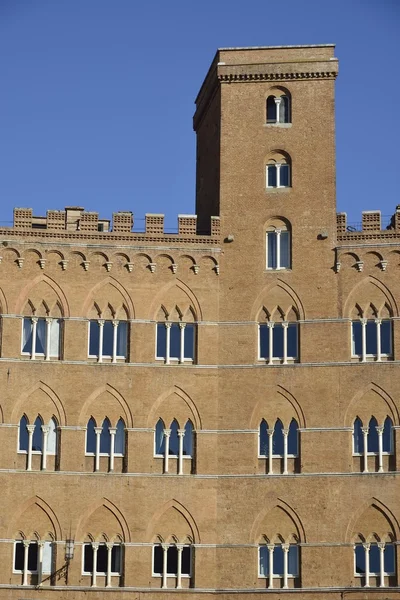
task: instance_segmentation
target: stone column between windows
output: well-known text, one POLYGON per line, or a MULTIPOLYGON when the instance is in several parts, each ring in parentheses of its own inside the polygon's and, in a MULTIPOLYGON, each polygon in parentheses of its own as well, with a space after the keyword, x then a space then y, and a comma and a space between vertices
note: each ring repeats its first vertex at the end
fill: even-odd
POLYGON ((383 433, 384 427, 382 426, 376 426, 376 430, 378 434, 378 472, 382 473, 383 471, 383 433))
POLYGON ((99 471, 100 465, 100 443, 101 439, 102 427, 95 427, 94 430, 96 435, 96 439, 95 460, 95 471, 99 471))
POLYGON ((287 429, 282 429, 283 439, 284 445, 283 466, 283 474, 288 474, 288 438, 289 430, 287 429))
POLYGON ((288 327, 289 323, 288 322, 284 322, 282 323, 283 331, 283 364, 287 364, 287 351, 288 343, 287 345, 288 339, 287 340, 288 333, 288 327))
POLYGON ((106 544, 107 550, 107 564, 106 583, 106 587, 112 587, 111 578, 112 555, 112 553, 113 543, 108 543, 106 544))
POLYGON ((385 587, 385 578, 384 559, 384 555, 385 543, 383 542, 379 542, 378 545, 380 553, 380 587, 385 587))
POLYGON ((117 428, 110 427, 109 429, 110 437, 110 456, 109 467, 109 471, 112 472, 114 471, 115 445, 115 437, 117 432, 117 428))
POLYGON ((33 361, 36 357, 36 335, 38 318, 34 317, 33 316, 31 320, 32 322, 32 337, 31 354, 31 358, 33 361))
POLYGON ((99 330, 99 339, 98 358, 98 362, 102 364, 103 354, 103 347, 104 327, 104 322, 103 318, 98 320, 99 330))
MULTIPOLYGON (((281 233, 282 229, 275 229, 276 241, 276 269, 280 269, 281 267, 281 247, 280 243, 281 233)), ((280 187, 280 165, 276 164, 277 172, 277 187, 280 187)))
POLYGON ((38 562, 37 566, 38 576, 37 582, 39 586, 42 582, 42 577, 43 559, 44 541, 38 541, 38 562))
POLYGON ((268 473, 269 475, 273 474, 273 439, 274 429, 269 429, 267 430, 268 436, 268 473))
POLYGON ((286 589, 288 588, 288 562, 289 544, 282 544, 283 554, 283 588, 286 589))
POLYGON ((362 331, 362 362, 366 362, 366 335, 367 319, 363 318, 361 319, 362 331))
POLYGON ((47 466, 47 454, 48 436, 50 429, 50 427, 42 424, 41 429, 43 433, 43 439, 42 460, 42 470, 46 470, 47 466))
MULTIPOLYGON (((280 163, 276 163, 276 187, 279 188, 280 186, 280 171, 281 165, 280 163)), ((279 266, 276 267, 279 268, 279 266)))
POLYGON ((376 326, 377 342, 377 362, 380 362, 381 360, 381 319, 376 319, 375 322, 376 326))
POLYGON ((29 548, 30 542, 29 540, 25 540, 23 541, 24 549, 24 553, 23 574, 23 581, 22 585, 26 586, 27 584, 28 586, 28 562, 29 548))
POLYGON ((99 546, 99 543, 92 543, 93 555, 93 561, 92 582, 92 587, 97 587, 97 554, 99 546))
POLYGON ((363 587, 370 587, 370 562, 369 558, 370 548, 370 543, 364 543, 363 546, 365 553, 365 586, 363 587))
POLYGON ((163 554, 163 561, 162 582, 162 587, 163 589, 167 588, 167 556, 169 545, 167 544, 162 544, 163 554))
POLYGON ((272 322, 268 322, 268 327, 269 345, 269 349, 268 364, 271 365, 273 364, 273 333, 274 323, 272 322))
POLYGON ((184 363, 184 349, 185 331, 186 323, 179 322, 180 332, 180 354, 179 361, 180 363, 184 363))
POLYGON ((177 589, 181 589, 182 587, 182 561, 183 545, 181 544, 177 544, 177 586, 176 584, 177 589))
POLYGON ((114 320, 112 321, 113 329, 113 343, 112 358, 112 362, 116 364, 117 358, 117 336, 119 320, 114 320))
POLYGON ((280 111, 281 97, 275 97, 274 99, 276 106, 276 123, 280 123, 280 111))
POLYGON ((178 433, 179 440, 179 444, 178 465, 178 474, 181 475, 183 474, 183 446, 185 431, 184 429, 179 429, 177 433, 178 433))
POLYGON ((52 319, 48 317, 47 319, 46 317, 46 334, 45 355, 45 360, 50 360, 50 355, 51 347, 50 349, 51 339, 51 327, 52 319))
POLYGON ((164 463, 164 473, 168 473, 169 469, 169 446, 171 431, 171 429, 164 429, 165 444, 164 463))
POLYGON ((28 437, 28 455, 27 466, 27 470, 30 471, 32 470, 32 452, 33 438, 33 434, 35 429, 35 425, 34 424, 32 425, 27 425, 28 437))
POLYGON ((368 473, 368 437, 369 427, 362 427, 363 438, 364 452, 364 467, 363 471, 364 473, 368 473))
POLYGON ((269 581, 268 586, 269 590, 274 588, 274 583, 273 562, 273 558, 274 548, 275 548, 274 544, 270 544, 266 547, 268 547, 268 551, 269 569, 268 568, 269 574, 269 581))
POLYGON ((170 364, 170 337, 171 323, 165 323, 166 331, 166 351, 165 362, 166 364, 170 364))

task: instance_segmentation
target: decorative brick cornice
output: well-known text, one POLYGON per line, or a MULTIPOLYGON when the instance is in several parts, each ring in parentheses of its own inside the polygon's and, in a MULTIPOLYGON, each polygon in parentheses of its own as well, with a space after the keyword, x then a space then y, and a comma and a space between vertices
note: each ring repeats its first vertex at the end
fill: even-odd
POLYGON ((230 82, 264 81, 286 81, 293 80, 316 79, 335 79, 337 75, 337 71, 324 71, 312 72, 308 71, 308 72, 282 73, 234 73, 218 74, 218 79, 221 83, 230 82))
POLYGON ((274 63, 231 65, 217 64, 217 78, 220 83, 265 81, 287 81, 317 79, 335 79, 338 73, 338 64, 336 60, 333 61, 304 61, 284 63, 274 63))

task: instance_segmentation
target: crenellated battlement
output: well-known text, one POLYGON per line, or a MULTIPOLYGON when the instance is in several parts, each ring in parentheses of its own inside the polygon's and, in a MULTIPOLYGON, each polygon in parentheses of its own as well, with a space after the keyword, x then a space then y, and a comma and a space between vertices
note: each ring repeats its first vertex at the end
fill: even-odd
POLYGON ((145 230, 141 232, 133 232, 134 220, 133 212, 127 211, 113 212, 112 221, 99 218, 99 212, 85 211, 83 207, 75 206, 69 206, 62 210, 48 210, 45 216, 34 216, 31 208, 14 208, 14 214, 13 227, 5 228, 9 232, 22 233, 26 236, 31 237, 37 234, 41 237, 50 237, 55 235, 82 238, 82 234, 87 235, 90 239, 109 240, 137 241, 162 242, 164 235, 169 244, 172 241, 177 242, 218 244, 220 235, 220 217, 211 217, 210 234, 206 235, 197 233, 197 215, 178 215, 178 233, 166 233, 164 227, 164 214, 145 214, 145 230))
POLYGON ((383 218, 380 210, 368 211, 362 211, 362 221, 358 223, 347 223, 347 215, 345 212, 337 213, 337 238, 338 242, 368 242, 382 240, 400 239, 400 205, 397 205, 394 214, 386 218, 383 218))

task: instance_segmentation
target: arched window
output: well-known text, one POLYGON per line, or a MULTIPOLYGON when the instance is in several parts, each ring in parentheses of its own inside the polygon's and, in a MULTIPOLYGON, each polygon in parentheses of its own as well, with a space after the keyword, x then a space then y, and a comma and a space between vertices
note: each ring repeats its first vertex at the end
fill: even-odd
POLYGON ((284 456, 284 442, 283 429, 284 429, 282 421, 278 419, 275 424, 274 428, 273 439, 273 456, 284 456))
POLYGON ((266 110, 267 124, 282 124, 290 122, 290 101, 289 96, 279 92, 274 95, 268 96, 266 103, 266 110))
POLYGON ((290 157, 287 155, 276 151, 267 161, 266 168, 266 185, 267 189, 276 188, 286 188, 291 187, 291 164, 290 157))
POLYGON ((268 423, 263 419, 261 420, 259 431, 259 456, 267 457, 269 454, 269 444, 268 427, 268 423))
POLYGON ((259 324, 259 360, 265 360, 269 365, 278 364, 285 364, 292 363, 298 360, 298 316, 293 307, 285 313, 279 307, 272 315, 266 314, 267 322, 263 322, 259 324))
POLYGON ((100 436, 100 454, 110 455, 111 441, 110 427, 111 427, 109 419, 106 417, 102 424, 102 430, 100 436))
POLYGON ((57 422, 54 417, 50 419, 48 424, 49 432, 48 430, 47 445, 47 453, 51 455, 57 455, 57 422))
POLYGON ((378 585, 382 587, 390 586, 390 581, 388 578, 396 574, 395 545, 390 541, 381 542, 375 541, 365 543, 356 543, 354 546, 354 572, 356 577, 362 578, 364 587, 370 587, 372 578, 374 578, 372 585, 378 585))
POLYGON ((96 435, 95 431, 96 423, 92 416, 88 422, 87 426, 86 435, 86 453, 90 454, 94 454, 96 451, 96 435))
POLYGON ((60 343, 61 319, 47 317, 45 318, 32 316, 23 318, 22 347, 22 354, 29 354, 32 359, 41 358, 48 360, 60 357, 60 343))
POLYGON ((32 442, 32 450, 35 452, 42 452, 43 450, 43 435, 42 428, 43 422, 40 416, 38 416, 35 421, 34 424, 34 428, 32 442))
POLYGON ((29 440, 28 430, 27 429, 28 421, 25 415, 21 417, 19 425, 19 451, 24 452, 28 452, 29 440))
POLYGON ((166 364, 177 362, 181 364, 194 361, 195 357, 196 329, 196 324, 182 321, 176 322, 165 321, 157 323, 156 336, 156 359, 160 360, 164 360, 166 364))
POLYGON ((288 455, 294 456, 298 456, 298 425, 296 420, 292 419, 289 426, 288 435, 287 449, 288 455))
POLYGON ((164 436, 165 428, 164 421, 160 418, 157 422, 155 430, 155 439, 154 437, 155 445, 155 456, 164 456, 165 452, 165 434, 164 436))
POLYGON ((96 358, 101 362, 106 359, 112 362, 117 362, 117 360, 125 360, 127 356, 128 326, 128 322, 123 320, 93 319, 89 321, 89 357, 96 358))
POLYGON ((96 587, 97 583, 97 575, 106 576, 106 587, 111 587, 112 577, 119 577, 122 573, 122 543, 107 543, 101 542, 99 543, 85 543, 83 546, 83 575, 92 575, 92 587, 96 587))
POLYGON ((125 426, 124 421, 120 418, 117 424, 115 438, 115 449, 114 451, 116 455, 121 455, 122 457, 125 453, 125 426))
POLYGON ((266 232, 266 268, 274 270, 291 269, 291 238, 289 226, 283 221, 268 225, 266 232))
POLYGON ((153 554, 152 577, 162 577, 162 588, 167 588, 167 578, 176 578, 176 588, 182 588, 182 578, 190 578, 192 574, 192 563, 193 557, 191 544, 179 544, 172 543, 168 544, 155 544, 153 547, 153 554))
POLYGON ((393 451, 393 425, 392 420, 387 416, 384 422, 383 435, 383 452, 391 454, 393 451))
POLYGON ((261 544, 259 547, 259 577, 269 579, 268 588, 274 588, 274 579, 283 579, 281 586, 285 589, 289 587, 288 580, 299 577, 299 550, 297 544, 292 544, 277 543, 273 544, 261 544))
POLYGON ((362 454, 364 451, 364 437, 362 429, 363 425, 361 420, 358 416, 354 421, 353 430, 353 454, 362 454))
POLYGON ((175 418, 171 423, 170 428, 169 451, 170 456, 171 455, 178 456, 179 452, 179 440, 178 433, 179 425, 175 418))
POLYGON ((368 434, 368 439, 367 448, 369 453, 377 454, 379 451, 379 438, 377 429, 378 425, 377 421, 375 417, 371 417, 368 426, 369 429, 368 434))
POLYGON ((389 306, 385 304, 379 311, 371 302, 364 311, 357 304, 353 311, 354 316, 360 317, 352 320, 351 327, 352 357, 356 358, 362 362, 371 361, 379 362, 389 360, 393 358, 392 330, 392 312, 389 306))
POLYGON ((184 430, 183 447, 183 454, 186 456, 190 457, 192 456, 193 448, 193 427, 192 423, 189 419, 186 423, 184 430))

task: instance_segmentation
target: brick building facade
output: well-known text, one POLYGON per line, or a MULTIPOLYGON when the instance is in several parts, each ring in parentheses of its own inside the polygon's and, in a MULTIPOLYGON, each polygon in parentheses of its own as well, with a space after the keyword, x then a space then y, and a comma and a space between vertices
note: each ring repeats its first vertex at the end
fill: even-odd
POLYGON ((267 594, 272 598, 393 599, 398 596, 400 503, 398 475, 400 458, 399 381, 400 209, 384 224, 379 211, 363 213, 361 226, 348 226, 345 213, 335 214, 334 86, 338 68, 332 45, 299 47, 219 49, 196 100, 197 165, 196 216, 178 216, 178 233, 165 233, 163 215, 146 214, 145 232, 133 231, 133 214, 114 212, 112 223, 80 207, 48 211, 46 217, 35 217, 30 209, 15 208, 13 227, 0 229, 1 379, 0 470, 3 491, 0 524, 0 598, 20 599, 151 598, 186 596, 237 598, 267 594))

